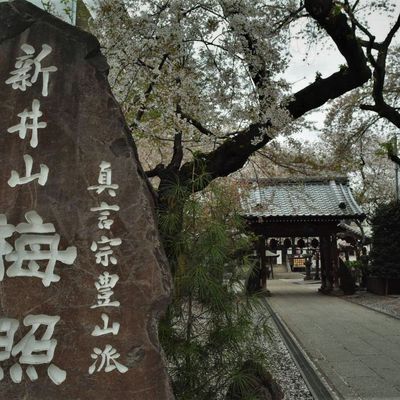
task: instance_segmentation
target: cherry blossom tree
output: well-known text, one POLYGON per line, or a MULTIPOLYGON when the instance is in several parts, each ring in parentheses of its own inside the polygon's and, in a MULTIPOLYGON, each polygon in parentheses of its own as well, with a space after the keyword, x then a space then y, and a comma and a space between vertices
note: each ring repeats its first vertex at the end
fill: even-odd
POLYGON ((140 149, 142 142, 152 139, 153 149, 146 147, 152 156, 146 160, 146 154, 141 153, 142 162, 150 165, 147 176, 160 178, 157 190, 159 208, 162 212, 178 205, 170 188, 177 183, 182 188, 193 188, 192 182, 202 174, 205 179, 196 179, 195 191, 204 189, 214 178, 226 176, 240 169, 254 152, 262 148, 291 121, 365 83, 371 76, 366 57, 349 19, 336 3, 330 0, 308 0, 303 2, 283 0, 273 2, 265 1, 182 0, 178 1, 137 1, 105 2, 95 24, 96 31, 102 42, 111 65, 110 79, 123 108, 131 129, 140 149), (288 25, 299 16, 307 18, 327 35, 348 62, 327 78, 320 78, 294 94, 281 78, 291 57, 287 52, 289 36, 288 25), (158 163, 154 165, 154 155, 158 151, 158 163))
POLYGON ((138 148, 142 164, 148 167, 146 174, 156 182, 155 194, 161 222, 160 228, 166 252, 172 264, 175 258, 174 243, 182 229, 184 203, 194 192, 202 190, 214 179, 226 176, 242 168, 250 156, 270 142, 276 134, 308 112, 360 86, 370 79, 371 74, 364 51, 346 14, 333 0, 281 0, 275 1, 229 0, 191 0, 169 1, 124 0, 114 1, 105 0, 92 28, 99 38, 110 63, 110 82, 124 112, 138 148), (325 78, 320 77, 299 92, 291 93, 289 85, 281 78, 291 58, 287 50, 290 37, 289 25, 298 18, 305 18, 328 37, 347 61, 347 65, 339 67, 336 72, 325 78))

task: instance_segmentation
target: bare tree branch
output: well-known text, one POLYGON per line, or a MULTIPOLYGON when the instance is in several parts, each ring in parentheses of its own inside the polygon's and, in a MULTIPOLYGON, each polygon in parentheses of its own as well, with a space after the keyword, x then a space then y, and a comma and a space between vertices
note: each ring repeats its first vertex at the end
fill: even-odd
POLYGON ((396 34, 400 27, 400 13, 399 15, 396 22, 389 32, 388 34, 382 43, 382 45, 386 47, 386 49, 388 48, 395 34, 396 34))
POLYGON ((154 169, 147 171, 145 171, 145 175, 149 178, 159 176, 165 171, 165 165, 161 163, 154 168, 154 169))
POLYGON ((306 7, 310 14, 326 31, 335 43, 338 49, 347 61, 348 67, 339 71, 324 79, 320 79, 298 92, 294 96, 294 100, 289 103, 287 107, 289 111, 294 118, 298 118, 306 112, 322 105, 330 99, 336 98, 353 89, 360 86, 370 78, 371 73, 367 65, 366 59, 362 49, 358 41, 347 22, 346 16, 341 13, 337 14, 331 11, 333 6, 332 1, 327 1, 307 0, 305 3, 306 7))
POLYGON ((389 156, 390 160, 394 162, 395 163, 400 166, 400 157, 396 155, 392 154, 390 155, 389 156))
MULTIPOLYGON (((142 105, 137 112, 135 119, 129 126, 130 130, 138 127, 138 124, 141 120, 146 110, 145 102, 149 97, 153 90, 156 81, 158 77, 158 74, 154 74, 153 80, 151 81, 144 94, 144 101, 142 105)), ((159 70, 160 72, 163 67, 169 56, 168 54, 164 54, 158 66, 158 72, 159 70)))
POLYGON ((213 132, 210 131, 210 130, 203 126, 201 122, 193 118, 184 112, 182 110, 180 105, 178 105, 177 108, 177 114, 179 114, 182 118, 186 120, 192 125, 201 133, 207 136, 215 136, 213 132))
POLYGON ((393 26, 384 40, 380 43, 377 56, 374 58, 369 50, 369 59, 374 67, 373 74, 373 84, 372 97, 375 104, 372 105, 368 104, 361 104, 360 109, 376 112, 381 117, 385 118, 399 128, 400 128, 400 114, 397 108, 393 107, 385 101, 384 95, 384 91, 386 72, 386 64, 389 48, 393 38, 400 28, 400 13, 396 22, 393 26), (372 57, 373 61, 371 61, 372 57))
POLYGON ((359 43, 360 43, 362 47, 368 48, 376 50, 379 50, 381 48, 381 44, 376 42, 373 42, 366 40, 359 39, 359 43))
POLYGON ((298 19, 300 14, 305 8, 305 7, 302 3, 299 8, 296 10, 290 12, 274 29, 275 34, 276 33, 286 25, 293 21, 293 20, 298 19))

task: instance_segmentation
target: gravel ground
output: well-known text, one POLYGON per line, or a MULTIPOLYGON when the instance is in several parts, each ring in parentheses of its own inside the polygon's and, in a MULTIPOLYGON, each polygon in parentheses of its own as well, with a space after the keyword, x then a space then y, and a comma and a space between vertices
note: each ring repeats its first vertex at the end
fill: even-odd
POLYGON ((270 319, 269 321, 272 332, 271 340, 267 340, 266 345, 266 349, 270 365, 270 371, 276 380, 280 385, 285 395, 284 400, 312 400, 313 398, 300 373, 298 368, 294 362, 282 338, 273 321, 270 319))
POLYGON ((379 296, 365 291, 360 291, 353 295, 343 296, 343 299, 350 301, 354 303, 359 304, 372 309, 376 311, 381 312, 400 319, 400 296, 398 295, 379 296))

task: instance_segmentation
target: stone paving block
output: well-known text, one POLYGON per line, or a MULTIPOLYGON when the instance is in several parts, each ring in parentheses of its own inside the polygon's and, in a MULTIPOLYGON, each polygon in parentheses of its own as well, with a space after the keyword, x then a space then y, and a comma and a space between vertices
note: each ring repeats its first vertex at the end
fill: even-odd
MULTIPOLYGON (((395 389, 400 387, 400 369, 396 368, 395 369, 391 368, 387 368, 383 369, 380 369, 376 374, 380 375, 382 379, 388 382, 389 384, 394 385, 395 389)), ((400 389, 398 389, 399 391, 400 393, 400 389)))
POLYGON ((376 377, 377 375, 376 371, 373 370, 358 360, 354 360, 350 361, 341 361, 332 363, 334 369, 338 375, 345 378, 354 377, 376 377))
POLYGON ((345 399, 360 399, 357 394, 347 382, 345 378, 337 374, 333 368, 330 362, 325 360, 322 360, 315 363, 322 375, 324 375, 328 383, 334 390, 339 391, 341 395, 345 399))
POLYGON ((360 338, 358 340, 356 339, 348 340, 344 340, 343 343, 344 348, 349 351, 353 354, 357 356, 362 355, 379 355, 380 351, 379 347, 372 346, 367 343, 360 338))
POLYGON ((318 360, 325 360, 325 356, 317 349, 312 349, 307 353, 310 359, 314 362, 318 362, 318 360))
POLYGON ((398 335, 386 335, 385 334, 384 339, 394 344, 396 344, 400 346, 400 334, 398 335))
POLYGON ((310 342, 316 346, 321 347, 328 347, 334 349, 336 349, 343 346, 335 339, 330 337, 326 335, 313 335, 307 338, 309 342, 310 342))
POLYGON ((336 348, 327 346, 324 347, 319 349, 322 354, 323 354, 325 358, 331 360, 332 362, 345 361, 353 361, 355 358, 353 354, 349 351, 341 347, 336 348))
POLYGON ((396 362, 400 362, 400 346, 396 345, 392 345, 392 350, 389 345, 384 348, 386 354, 393 360, 396 362))
POLYGON ((373 336, 372 337, 364 335, 363 340, 370 346, 379 349, 382 353, 382 350, 386 354, 385 350, 389 351, 391 354, 391 352, 396 349, 393 349, 393 344, 383 337, 382 336, 377 338, 373 336))
POLYGON ((358 305, 330 296, 322 296, 303 289, 302 285, 295 285, 285 282, 272 283, 270 289, 278 294, 281 289, 285 290, 282 296, 290 294, 290 302, 277 295, 272 297, 270 303, 274 310, 279 314, 317 366, 332 384, 343 399, 380 400, 400 400, 400 321, 358 305))
POLYGON ((400 361, 395 361, 383 355, 376 356, 376 355, 371 356, 367 355, 363 355, 359 357, 359 360, 380 374, 380 371, 386 369, 392 369, 396 371, 399 376, 399 385, 400 383, 400 361))
POLYGON ((356 392, 361 398, 367 400, 373 399, 386 400, 393 399, 400 400, 400 392, 394 386, 388 385, 386 381, 380 378, 372 379, 369 377, 357 377, 355 378, 349 378, 348 381, 349 384, 356 392))

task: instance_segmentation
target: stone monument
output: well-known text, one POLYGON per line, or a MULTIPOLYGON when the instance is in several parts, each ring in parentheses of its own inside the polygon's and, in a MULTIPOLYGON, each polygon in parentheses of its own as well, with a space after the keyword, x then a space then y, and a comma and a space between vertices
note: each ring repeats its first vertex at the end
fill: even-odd
POLYGON ((168 304, 170 292, 170 276, 156 226, 151 190, 138 163, 134 145, 120 109, 111 92, 106 78, 108 67, 97 40, 93 36, 69 25, 22 0, 0 3, 0 254, 0 398, 34 400, 160 400, 173 399, 158 340, 157 322, 168 304))

